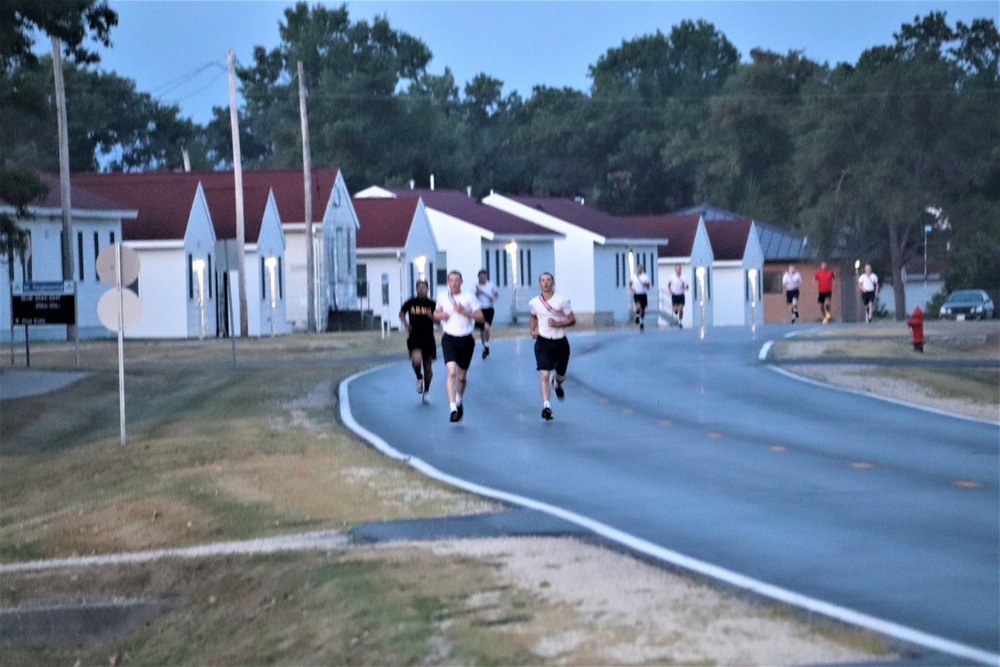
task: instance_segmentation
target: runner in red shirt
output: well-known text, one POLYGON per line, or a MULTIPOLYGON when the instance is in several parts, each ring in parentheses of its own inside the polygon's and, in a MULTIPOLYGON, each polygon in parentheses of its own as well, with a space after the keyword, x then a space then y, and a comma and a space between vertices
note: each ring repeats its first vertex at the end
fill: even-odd
POLYGON ((818 299, 823 317, 823 323, 827 324, 831 317, 831 302, 833 286, 833 281, 835 277, 834 270, 828 269, 825 260, 819 269, 815 272, 814 278, 817 285, 818 295, 818 299))

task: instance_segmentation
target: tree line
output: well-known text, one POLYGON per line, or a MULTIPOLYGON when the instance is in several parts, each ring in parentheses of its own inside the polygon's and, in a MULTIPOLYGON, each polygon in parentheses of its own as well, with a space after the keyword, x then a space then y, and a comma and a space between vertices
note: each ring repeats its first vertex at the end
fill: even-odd
MULTIPOLYGON (((683 21, 665 34, 658 30, 610 49, 589 66, 590 91, 537 86, 525 97, 484 72, 460 85, 447 67, 441 75, 427 73, 433 52, 418 38, 392 28, 387 17, 353 22, 346 6, 331 8, 301 2, 285 10, 276 48, 254 47, 251 59, 236 69, 245 104, 238 110, 244 168, 301 168, 297 63, 303 62, 313 164, 341 166, 352 191, 371 185, 427 184, 432 173, 440 187, 520 194, 579 196, 610 214, 654 214, 705 202, 781 225, 807 237, 820 253, 870 261, 893 279, 898 318, 904 317, 901 271, 930 238, 932 258, 948 256, 947 287, 1000 289, 1000 38, 992 18, 949 24, 945 12, 932 12, 902 25, 887 44, 869 47, 855 63, 816 63, 800 52, 751 51, 746 62, 725 35, 705 21, 683 21)), ((107 43, 116 18, 104 0, 65 0, 62 17, 40 16, 31 0, 11 0, 13 9, 0 10, 0 23, 62 32, 71 59, 64 62, 73 171, 180 169, 185 149, 194 168, 231 168, 230 110, 218 106, 205 126, 180 117, 179 107, 161 102, 117 74, 100 70, 82 45, 88 39, 107 43)), ((10 40, 0 53, 0 197, 12 202, 5 182, 29 186, 31 170, 58 170, 51 58, 31 56, 30 48, 10 40)))

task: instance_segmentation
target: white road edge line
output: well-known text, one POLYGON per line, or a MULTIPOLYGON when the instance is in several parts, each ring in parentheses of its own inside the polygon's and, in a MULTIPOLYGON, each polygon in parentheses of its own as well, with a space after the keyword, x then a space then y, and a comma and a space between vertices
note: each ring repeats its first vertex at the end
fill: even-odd
MULTIPOLYGON (((783 368, 768 363, 768 369, 791 378, 809 384, 837 391, 859 395, 947 417, 994 426, 1000 426, 1000 422, 962 415, 881 395, 866 391, 838 386, 803 376, 783 368)), ((774 341, 768 341, 762 346, 758 358, 762 361, 766 361, 766 356, 774 341)))
POLYGON ((674 565, 803 609, 937 651, 991 665, 1000 665, 1000 654, 995 654, 807 596, 754 579, 712 564, 689 557, 562 508, 532 499, 479 485, 445 473, 418 458, 405 456, 378 436, 364 428, 354 419, 350 409, 349 386, 354 380, 385 367, 381 366, 357 373, 343 380, 339 388, 339 398, 341 419, 345 425, 376 448, 392 458, 405 461, 411 466, 431 478, 470 492, 546 513, 580 526, 631 549, 674 565))

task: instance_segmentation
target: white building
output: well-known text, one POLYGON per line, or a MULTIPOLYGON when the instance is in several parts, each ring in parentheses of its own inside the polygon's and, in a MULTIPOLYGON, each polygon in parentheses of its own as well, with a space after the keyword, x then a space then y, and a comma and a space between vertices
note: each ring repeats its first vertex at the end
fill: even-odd
POLYGON ((473 290, 479 270, 486 270, 490 278, 498 287, 499 296, 494 305, 496 325, 514 324, 526 317, 527 303, 537 292, 537 279, 541 272, 555 273, 554 241, 563 235, 496 208, 484 205, 469 194, 453 190, 428 189, 412 190, 391 190, 374 186, 359 192, 355 198, 391 197, 406 198, 420 197, 424 203, 438 249, 437 284, 443 287, 448 271, 457 270, 462 274, 464 286, 473 290))
MULTIPOLYGON (((668 245, 668 240, 604 213, 579 201, 562 198, 519 196, 506 196, 492 194, 483 199, 484 203, 559 233, 561 237, 554 240, 555 277, 558 290, 570 298, 578 318, 582 323, 609 324, 629 322, 634 314, 628 281, 636 263, 651 268, 658 263, 658 246, 668 245)), ((649 271, 654 290, 660 288, 655 272, 649 271)))
POLYGON ((657 275, 659 286, 657 302, 663 324, 675 325, 671 296, 667 286, 668 281, 675 273, 675 266, 681 266, 681 278, 690 286, 685 295, 685 305, 681 322, 684 327, 712 326, 713 322, 712 282, 714 255, 705 225, 700 214, 685 215, 628 216, 623 219, 650 232, 670 238, 669 245, 659 247, 657 275))
POLYGON ((763 290, 763 273, 764 257, 757 231, 752 220, 743 218, 731 220, 709 220, 704 222, 712 248, 714 259, 711 269, 711 278, 709 282, 713 307, 713 323, 720 326, 733 325, 758 325, 764 323, 763 290))
POLYGON ((392 328, 399 328, 398 314, 403 303, 414 295, 416 282, 422 279, 428 281, 432 298, 435 293, 435 276, 438 251, 424 204, 419 197, 402 198, 359 198, 352 202, 360 224, 357 237, 357 269, 359 292, 358 310, 371 310, 392 328))
MULTIPOLYGON (((196 338, 239 333, 240 324, 235 190, 233 172, 203 172, 181 173, 154 172, 150 173, 94 173, 74 175, 74 180, 85 184, 87 188, 134 207, 139 212, 135 221, 123 225, 124 244, 139 253, 140 273, 136 289, 143 307, 139 323, 126 334, 138 338, 196 338)), ((284 241, 277 207, 271 189, 244 181, 244 249, 248 334, 254 336, 282 334, 287 331, 284 314, 284 241)))
MULTIPOLYGON (((73 270, 73 280, 76 285, 77 332, 80 338, 113 336, 100 322, 97 315, 97 304, 101 296, 110 288, 98 280, 96 273, 96 259, 103 247, 122 241, 122 222, 136 218, 137 212, 134 208, 81 187, 74 180, 71 184, 71 239, 73 270)), ((19 289, 26 283, 63 282, 61 189, 58 177, 42 173, 42 180, 49 192, 28 206, 31 219, 17 221, 18 225, 28 233, 28 248, 23 262, 17 255, 0 258, 0 340, 24 340, 24 326, 12 330, 11 295, 13 286, 19 289)), ((66 325, 32 325, 28 333, 29 339, 66 340, 67 329, 66 325)), ((14 217, 16 211, 0 199, 0 210, 14 217)))

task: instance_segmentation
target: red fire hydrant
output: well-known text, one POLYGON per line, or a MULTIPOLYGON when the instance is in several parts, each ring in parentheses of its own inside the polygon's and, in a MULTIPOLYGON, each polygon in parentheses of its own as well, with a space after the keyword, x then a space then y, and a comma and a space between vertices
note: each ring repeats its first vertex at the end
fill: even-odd
POLYGON ((923 352, 924 341, 923 330, 923 322, 924 316, 922 310, 917 306, 907 321, 908 327, 912 329, 912 342, 914 350, 918 352, 923 352))

